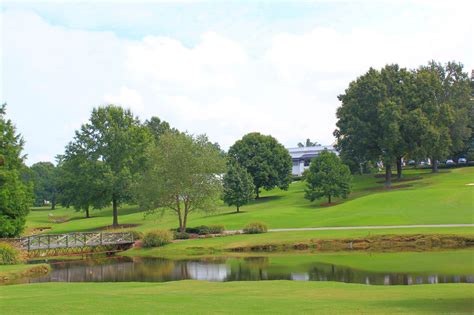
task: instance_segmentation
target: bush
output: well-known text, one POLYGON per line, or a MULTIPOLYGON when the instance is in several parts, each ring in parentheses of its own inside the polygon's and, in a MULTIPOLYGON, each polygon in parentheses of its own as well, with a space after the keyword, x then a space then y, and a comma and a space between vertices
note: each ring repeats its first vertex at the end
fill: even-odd
POLYGON ((174 239, 189 239, 190 237, 188 233, 184 232, 175 232, 174 235, 174 239))
POLYGON ((210 228, 207 226, 199 226, 195 229, 197 229, 197 234, 202 235, 206 235, 210 234, 210 228))
POLYGON ((243 232, 246 234, 253 234, 266 233, 268 229, 266 224, 262 222, 253 222, 255 223, 250 223, 246 225, 243 229, 243 232))
POLYGON ((16 248, 9 244, 5 243, 0 243, 0 265, 10 265, 17 264, 19 261, 19 252, 16 248))
POLYGON ((225 231, 225 229, 224 225, 218 224, 214 225, 210 225, 209 228, 209 232, 212 234, 219 234, 225 231))
POLYGON ((173 235, 170 231, 166 230, 155 230, 157 231, 152 231, 145 234, 143 238, 143 247, 157 247, 165 245, 171 243, 172 239, 173 239, 173 235))
POLYGON ((129 230, 131 231, 127 231, 129 232, 133 235, 133 239, 135 240, 139 240, 143 239, 144 235, 142 232, 134 230, 129 230))

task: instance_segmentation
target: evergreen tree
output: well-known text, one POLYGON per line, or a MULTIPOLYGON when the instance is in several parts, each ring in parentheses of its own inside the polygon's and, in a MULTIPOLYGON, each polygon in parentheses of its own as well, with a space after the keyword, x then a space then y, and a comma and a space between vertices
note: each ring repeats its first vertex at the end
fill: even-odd
POLYGON ((255 187, 251 176, 244 168, 239 165, 235 163, 229 163, 227 172, 224 176, 223 181, 223 199, 226 204, 230 206, 236 206, 237 213, 239 213, 240 207, 248 203, 252 199, 254 198, 255 187))
POLYGON ((24 158, 21 154, 24 144, 22 137, 17 133, 12 122, 5 117, 6 113, 6 103, 0 106, 0 237, 18 237, 23 230, 32 199, 31 189, 21 178, 21 174, 24 167, 24 158))

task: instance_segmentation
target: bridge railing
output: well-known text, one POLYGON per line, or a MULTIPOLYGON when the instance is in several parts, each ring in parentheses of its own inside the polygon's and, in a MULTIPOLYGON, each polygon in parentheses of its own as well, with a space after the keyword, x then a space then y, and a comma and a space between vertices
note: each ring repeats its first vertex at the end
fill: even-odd
POLYGON ((129 232, 86 232, 82 233, 54 234, 34 235, 26 237, 20 239, 20 245, 23 249, 28 250, 66 248, 85 247, 89 247, 105 245, 129 244, 134 242, 133 234, 129 232))

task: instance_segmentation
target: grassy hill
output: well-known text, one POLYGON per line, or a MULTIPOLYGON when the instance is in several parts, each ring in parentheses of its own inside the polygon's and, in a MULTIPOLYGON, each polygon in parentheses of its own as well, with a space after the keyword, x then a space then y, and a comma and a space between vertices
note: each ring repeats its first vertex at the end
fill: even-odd
MULTIPOLYGON (((347 200, 336 200, 334 206, 322 206, 324 199, 312 203, 304 198, 305 182, 293 182, 287 192, 277 189, 261 193, 263 197, 242 208, 242 213, 236 214, 234 209, 221 204, 213 213, 193 213, 189 220, 189 226, 216 224, 224 224, 227 229, 241 229, 247 222, 258 221, 266 222, 271 228, 339 226, 419 224, 468 223, 474 223, 474 186, 469 186, 468 183, 474 183, 474 168, 468 167, 442 171, 438 174, 431 174, 429 170, 413 170, 405 171, 403 182, 393 184, 395 189, 383 190, 383 178, 377 178, 373 175, 355 176, 353 183, 353 192, 347 200)), ((49 232, 56 233, 92 230, 110 225, 112 221, 111 209, 91 210, 92 218, 85 219, 82 213, 75 212, 71 209, 59 209, 53 211, 46 209, 33 209, 28 217, 27 226, 29 231, 39 227, 50 227, 49 232), (62 223, 53 223, 48 216, 49 214, 69 220, 62 223)), ((144 231, 156 228, 169 228, 177 226, 177 219, 169 213, 162 215, 158 213, 146 216, 142 210, 135 206, 124 206, 119 211, 119 224, 138 224, 135 229, 144 231)))

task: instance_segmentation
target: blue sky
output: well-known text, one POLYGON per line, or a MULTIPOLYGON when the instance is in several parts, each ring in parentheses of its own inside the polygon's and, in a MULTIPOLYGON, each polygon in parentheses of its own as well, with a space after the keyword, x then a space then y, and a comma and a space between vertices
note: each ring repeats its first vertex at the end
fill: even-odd
POLYGON ((54 161, 54 156, 63 152, 65 144, 73 138, 74 130, 87 121, 91 108, 108 103, 116 103, 131 108, 142 120, 154 115, 189 133, 206 133, 225 148, 248 132, 255 131, 273 135, 286 146, 292 146, 308 137, 326 144, 332 143, 338 94, 343 93, 349 82, 371 67, 381 67, 388 63, 398 63, 403 67, 416 67, 432 59, 443 61, 456 60, 465 64, 466 72, 474 68, 474 34, 471 14, 474 8, 470 1, 366 1, 231 1, 199 2, 195 1, 165 2, 161 1, 3 2, 1 12, 1 78, 0 101, 8 103, 8 114, 25 138, 29 164, 42 160, 54 161))

